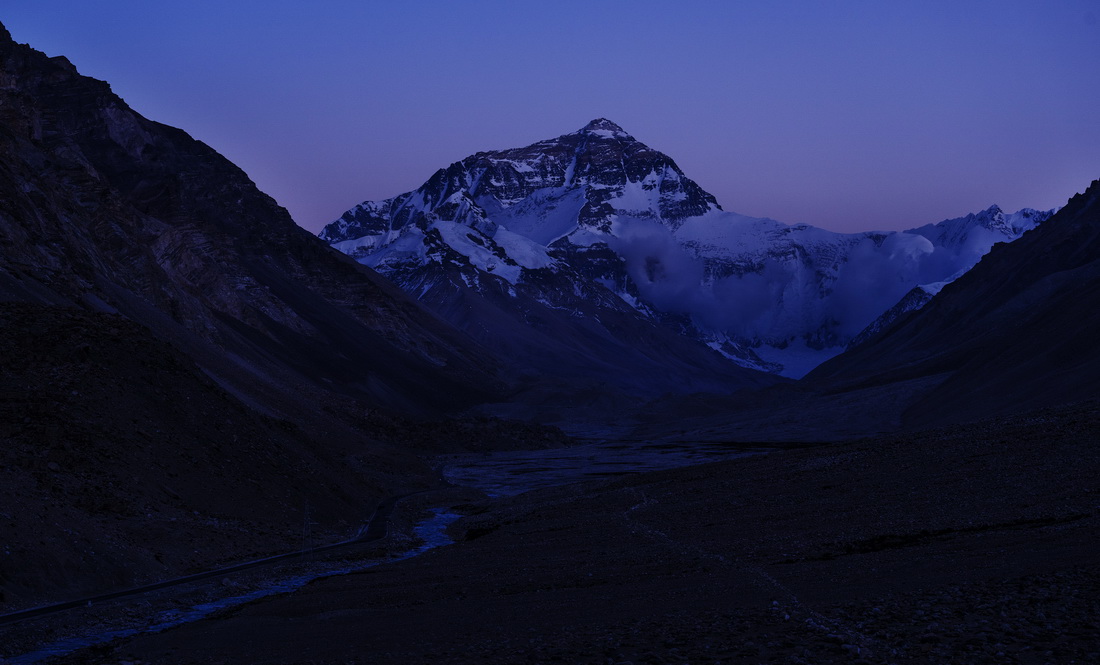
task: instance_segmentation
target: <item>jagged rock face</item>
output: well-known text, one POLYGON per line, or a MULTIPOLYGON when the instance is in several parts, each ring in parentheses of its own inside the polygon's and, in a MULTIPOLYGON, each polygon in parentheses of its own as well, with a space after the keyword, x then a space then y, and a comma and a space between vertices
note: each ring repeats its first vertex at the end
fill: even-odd
POLYGON ((740 365, 798 376, 841 350, 868 325, 918 285, 950 280, 970 267, 996 242, 1012 240, 1051 214, 1027 209, 1007 216, 998 208, 906 232, 844 234, 723 212, 716 200, 683 174, 672 159, 640 143, 609 120, 597 118, 579 131, 518 149, 479 153, 438 172, 418 190, 381 202, 364 202, 325 228, 320 236, 341 250, 384 273, 412 293, 421 294, 427 275, 453 275, 476 290, 502 279, 508 292, 529 291, 532 297, 559 307, 572 307, 537 288, 548 281, 571 281, 575 287, 563 293, 593 293, 603 307, 633 309, 639 316, 704 343, 740 365))
MULTIPOLYGON (((561 205, 573 205, 572 219, 585 227, 609 232, 613 215, 633 212, 643 217, 658 217, 674 227, 679 221, 719 208, 716 200, 683 174, 669 157, 644 145, 606 119, 596 119, 577 132, 516 149, 478 153, 437 172, 419 190, 382 202, 364 202, 321 231, 321 238, 333 242, 386 233, 413 224, 424 224, 424 214, 431 212, 444 219, 461 220, 467 226, 476 228, 479 222, 510 210, 509 217, 538 215, 561 205), (637 185, 648 195, 632 209, 624 209, 615 199, 629 185, 637 185)), ((542 245, 550 244, 544 229, 542 245)))
POLYGON ((368 269, 335 252, 294 224, 287 212, 259 190, 240 169, 182 131, 147 120, 127 107, 104 82, 84 77, 64 58, 52 58, 12 41, 8 32, 0 30, 0 281, 0 296, 6 299, 69 304, 122 313, 183 348, 221 380, 252 394, 273 390, 286 396, 289 406, 301 402, 303 386, 357 396, 370 403, 406 410, 435 409, 475 402, 500 388, 490 356, 368 269))

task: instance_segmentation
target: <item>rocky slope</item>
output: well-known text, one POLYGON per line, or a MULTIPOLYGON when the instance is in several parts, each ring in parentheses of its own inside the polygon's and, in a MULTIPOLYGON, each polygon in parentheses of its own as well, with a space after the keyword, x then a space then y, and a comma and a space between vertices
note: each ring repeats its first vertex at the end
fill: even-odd
POLYGON ((444 304, 454 289, 469 289, 504 310, 522 309, 526 318, 540 304, 595 323, 608 313, 635 315, 629 326, 642 331, 646 320, 705 343, 742 366, 799 376, 823 359, 839 352, 854 336, 917 285, 950 280, 973 265, 995 242, 1010 241, 1051 214, 1027 209, 1008 216, 998 208, 901 233, 844 234, 724 212, 714 198, 686 176, 670 157, 650 148, 602 117, 576 132, 516 149, 478 153, 437 172, 421 188, 385 201, 360 203, 319 234, 339 249, 384 273, 422 301, 456 322, 457 318, 444 304))
POLYGON ((345 393, 378 405, 409 411, 438 411, 465 405, 501 391, 491 357, 366 268, 344 258, 295 225, 284 209, 258 190, 243 172, 205 145, 176 129, 145 119, 126 106, 104 82, 84 77, 63 57, 51 58, 15 42, 0 28, 0 276, 0 296, 6 299, 82 306, 125 315, 175 343, 227 387, 271 409, 302 410, 301 394, 345 393))

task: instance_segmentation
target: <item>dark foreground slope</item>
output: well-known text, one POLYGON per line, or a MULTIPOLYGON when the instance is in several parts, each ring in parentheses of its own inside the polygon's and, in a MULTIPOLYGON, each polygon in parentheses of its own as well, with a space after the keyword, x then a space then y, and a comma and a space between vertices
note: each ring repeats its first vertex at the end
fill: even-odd
POLYGON ((227 393, 180 351, 122 316, 30 303, 0 303, 0 580, 0 613, 118 590, 348 538, 363 526, 384 497, 435 486, 438 475, 421 456, 432 451, 527 445, 562 445, 565 437, 544 428, 468 420, 415 423, 376 412, 363 419, 359 429, 334 425, 320 431, 306 430, 293 422, 264 415, 227 393))
POLYGON ((22 303, 0 303, 0 528, 4 549, 0 564, 0 612, 114 590, 302 547, 302 526, 307 505, 316 542, 346 538, 365 522, 387 488, 414 485, 421 466, 410 453, 403 456, 383 445, 349 437, 332 439, 324 446, 290 422, 261 415, 221 389, 180 352, 122 316, 22 303))
POLYGON ((328 393, 346 394, 373 404, 406 411, 435 412, 464 406, 500 393, 493 360, 467 338, 422 309, 384 279, 333 250, 294 224, 287 212, 259 190, 240 169, 183 131, 147 120, 132 110, 104 82, 81 76, 69 62, 15 43, 0 25, 0 299, 72 305, 125 314, 193 357, 217 380, 270 411, 303 418, 328 393))
POLYGON ((479 436, 478 422, 466 428, 419 422, 412 433, 397 412, 438 415, 502 394, 494 360, 473 342, 418 306, 392 285, 302 230, 238 168, 182 131, 147 120, 130 109, 102 82, 80 76, 69 62, 14 43, 0 25, 0 545, 0 612, 119 588, 300 547, 307 504, 315 542, 344 538, 367 518, 381 497, 427 486, 437 480, 430 466, 416 457, 417 447, 460 447, 479 436))
POLYGON ((1100 396, 1100 181, 1096 181, 1082 194, 1077 195, 1051 219, 1012 243, 997 245, 975 268, 942 290, 928 305, 902 318, 880 334, 814 370, 807 380, 842 387, 886 386, 925 377, 941 377, 943 381, 908 405, 901 420, 911 426, 963 421, 1100 396))
POLYGON ((799 450, 516 496, 458 524, 455 534, 467 541, 367 573, 319 582, 288 596, 247 606, 223 616, 74 658, 72 662, 238 663, 515 663, 519 662, 632 663, 1048 663, 1092 663, 1100 649, 1100 569, 1094 548, 1100 533, 1096 482, 1100 469, 1100 413, 1096 403, 976 425, 799 450))

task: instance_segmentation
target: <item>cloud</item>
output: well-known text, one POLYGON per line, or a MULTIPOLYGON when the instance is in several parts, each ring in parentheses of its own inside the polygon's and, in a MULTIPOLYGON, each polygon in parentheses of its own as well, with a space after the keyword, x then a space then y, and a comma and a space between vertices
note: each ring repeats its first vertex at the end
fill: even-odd
POLYGON ((610 247, 625 260, 627 273, 634 282, 643 298, 662 311, 691 314, 706 307, 707 293, 703 285, 704 267, 700 260, 690 255, 678 242, 666 228, 648 220, 634 220, 623 225, 617 237, 610 240, 610 247))
POLYGON ((627 271, 643 298, 661 311, 688 315, 703 329, 720 331, 745 339, 757 339, 778 342, 805 334, 822 335, 825 344, 844 343, 900 300, 913 286, 944 280, 975 263, 991 244, 991 238, 979 234, 956 250, 939 247, 923 236, 899 232, 862 238, 843 251, 842 264, 833 278, 819 274, 820 267, 806 262, 801 254, 766 257, 754 272, 708 279, 703 261, 679 244, 669 230, 650 219, 629 219, 617 230, 620 235, 609 244, 625 261, 627 271))

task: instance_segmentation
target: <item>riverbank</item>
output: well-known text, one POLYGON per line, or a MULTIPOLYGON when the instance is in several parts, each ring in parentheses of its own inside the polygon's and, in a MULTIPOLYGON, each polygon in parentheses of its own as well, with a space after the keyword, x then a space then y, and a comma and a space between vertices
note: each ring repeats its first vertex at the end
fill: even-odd
POLYGON ((368 525, 364 525, 360 536, 349 542, 321 546, 310 552, 298 552, 233 567, 95 599, 0 617, 0 665, 43 662, 58 656, 139 634, 163 630, 221 614, 236 607, 274 595, 290 593, 315 580, 349 574, 418 555, 430 549, 452 542, 446 527, 460 516, 440 507, 485 498, 481 492, 444 486, 384 500, 368 525))
POLYGON ((311 584, 291 595, 241 607, 225 616, 71 657, 68 662, 263 663, 767 662, 784 663, 1094 662, 1100 647, 1100 569, 1094 552, 1099 535, 1100 411, 1092 404, 988 423, 804 449, 534 492, 484 505, 481 513, 455 523, 453 534, 464 541, 391 566, 311 584))

